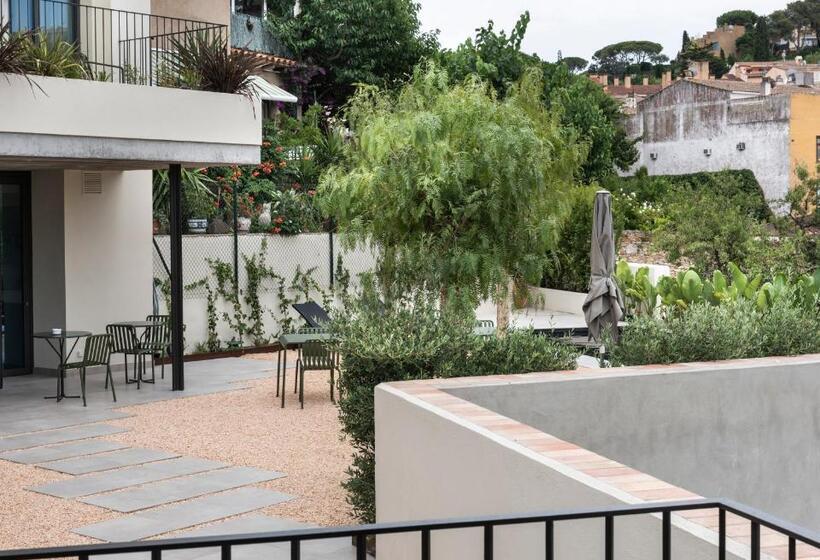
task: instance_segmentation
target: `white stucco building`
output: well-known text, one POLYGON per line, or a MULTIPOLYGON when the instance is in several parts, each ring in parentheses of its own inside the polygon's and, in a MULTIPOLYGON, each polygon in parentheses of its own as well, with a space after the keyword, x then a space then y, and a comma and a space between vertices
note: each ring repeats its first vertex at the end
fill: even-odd
MULTIPOLYGON (((55 3, 56 16, 44 17, 32 2, 0 0, 0 21, 10 21, 13 29, 39 28, 77 43, 97 81, 0 74, 0 212, 2 216, 0 266, 3 337, 2 365, 5 375, 27 374, 36 368, 55 368, 58 359, 44 341, 33 341, 33 333, 58 328, 104 333, 107 323, 143 319, 152 312, 152 168, 259 163, 262 115, 260 102, 241 96, 157 86, 159 52, 169 46, 161 41, 162 30, 182 38, 189 28, 210 33, 227 33, 227 25, 202 21, 189 21, 152 12, 151 0, 87 0, 82 4, 55 3)), ((226 20, 229 13, 227 1, 223 2, 226 20)))

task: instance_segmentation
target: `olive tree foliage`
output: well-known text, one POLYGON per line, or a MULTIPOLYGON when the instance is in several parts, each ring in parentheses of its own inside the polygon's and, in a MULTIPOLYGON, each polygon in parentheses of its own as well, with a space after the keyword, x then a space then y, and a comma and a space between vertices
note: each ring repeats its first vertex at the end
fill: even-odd
POLYGON ((345 163, 330 168, 322 176, 319 194, 322 208, 333 217, 352 242, 370 242, 382 252, 377 270, 383 285, 439 291, 445 300, 453 299, 473 305, 481 298, 494 296, 506 299, 510 278, 538 282, 563 209, 562 193, 573 186, 575 173, 585 156, 585 146, 577 141, 574 130, 560 125, 560 116, 547 110, 541 99, 544 87, 539 68, 529 69, 503 100, 498 100, 494 89, 476 77, 453 85, 446 72, 433 62, 419 66, 411 80, 395 95, 373 87, 361 88, 351 101, 346 115, 355 134, 345 163))

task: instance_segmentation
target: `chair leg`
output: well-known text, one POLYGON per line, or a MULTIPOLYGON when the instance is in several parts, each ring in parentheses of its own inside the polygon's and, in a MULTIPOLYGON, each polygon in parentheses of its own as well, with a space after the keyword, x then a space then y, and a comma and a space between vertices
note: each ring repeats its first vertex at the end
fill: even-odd
POLYGON ((82 367, 80 371, 81 391, 83 402, 83 406, 85 407, 87 406, 86 397, 86 368, 82 367))
POLYGON ((279 395, 280 380, 281 358, 281 350, 277 355, 277 362, 276 379, 276 383, 275 396, 278 397, 279 395))
POLYGON ((164 368, 165 362, 163 354, 161 354, 159 356, 161 360, 162 358, 161 367, 161 379, 165 380, 164 379, 164 368))
POLYGON ((128 370, 128 355, 126 354, 122 354, 124 355, 124 359, 125 383, 127 384, 129 383, 128 370))
POLYGON ((304 367, 300 368, 299 383, 299 395, 300 405, 301 409, 304 409, 304 382, 305 372, 304 367))
MULTIPOLYGON (((297 366, 297 375, 294 380, 294 394, 296 394, 298 390, 298 382, 299 378, 298 371, 298 364, 297 366)), ((297 364, 301 363, 301 356, 300 354, 297 360, 297 364)))
POLYGON ((115 390, 112 373, 110 367, 110 363, 106 365, 106 390, 108 387, 108 383, 110 379, 111 389, 114 403, 117 401, 115 390))
POLYGON ((335 387, 334 378, 334 369, 332 366, 330 369, 330 386, 331 402, 335 404, 334 387, 335 387))

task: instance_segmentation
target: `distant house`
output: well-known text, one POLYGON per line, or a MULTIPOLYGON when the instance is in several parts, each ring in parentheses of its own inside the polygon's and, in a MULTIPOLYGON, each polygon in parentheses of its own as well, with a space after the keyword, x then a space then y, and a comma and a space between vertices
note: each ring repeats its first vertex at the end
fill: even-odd
POLYGON ((736 62, 723 78, 752 83, 760 83, 766 78, 776 85, 783 85, 787 84, 798 85, 820 85, 820 65, 814 64, 807 64, 800 56, 793 60, 756 62, 736 62))
POLYGON ((606 93, 621 103, 622 111, 626 114, 634 114, 638 103, 647 97, 658 92, 671 82, 671 73, 665 73, 661 84, 650 84, 649 79, 644 77, 641 84, 633 84, 631 76, 626 76, 622 83, 619 78, 613 78, 611 83, 608 75, 590 75, 589 78, 601 85, 606 93))
POLYGON ((718 28, 692 40, 695 45, 701 48, 708 48, 714 56, 720 57, 721 51, 728 57, 737 54, 736 41, 746 33, 745 27, 741 25, 726 25, 718 28))
POLYGON ((630 136, 641 140, 638 144, 640 155, 636 167, 645 166, 650 175, 671 175, 730 169, 749 169, 753 171, 768 201, 776 208, 796 180, 794 170, 799 163, 812 170, 820 160, 820 89, 810 85, 778 84, 766 79, 758 83, 731 80, 682 79, 638 104, 636 114, 626 121, 630 136))

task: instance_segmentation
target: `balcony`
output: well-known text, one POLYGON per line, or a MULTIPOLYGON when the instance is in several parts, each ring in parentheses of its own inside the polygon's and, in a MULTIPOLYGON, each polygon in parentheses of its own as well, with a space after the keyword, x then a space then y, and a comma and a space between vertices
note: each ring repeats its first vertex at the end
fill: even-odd
POLYGON ((32 30, 38 31, 50 41, 64 41, 76 45, 79 56, 91 80, 98 81, 145 85, 178 86, 180 81, 170 68, 169 61, 175 50, 174 44, 194 35, 212 39, 227 39, 228 29, 226 25, 101 7, 60 0, 0 0, 0 23, 9 22, 12 32, 32 30))
POLYGON ((76 45, 78 62, 83 66, 86 79, 66 79, 42 76, 3 76, 0 85, 0 168, 28 170, 37 167, 129 169, 157 168, 177 161, 189 166, 198 165, 256 162, 261 138, 261 109, 259 101, 235 95, 180 89, 184 81, 171 68, 176 45, 193 36, 227 40, 228 29, 226 25, 100 7, 58 0, 0 0, 0 22, 9 23, 12 31, 36 30, 35 41, 66 42, 76 45))

